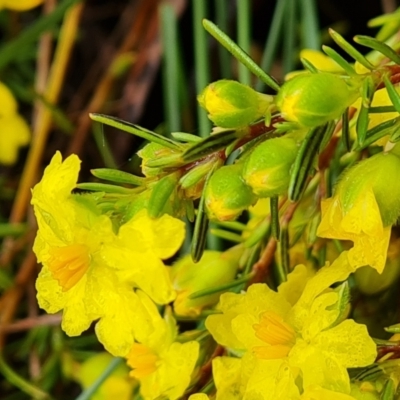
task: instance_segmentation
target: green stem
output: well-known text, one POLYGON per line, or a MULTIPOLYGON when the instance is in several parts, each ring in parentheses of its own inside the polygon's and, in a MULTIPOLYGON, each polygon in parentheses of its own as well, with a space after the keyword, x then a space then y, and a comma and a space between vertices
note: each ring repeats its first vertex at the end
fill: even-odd
POLYGON ((173 8, 170 4, 163 4, 160 8, 161 22, 161 26, 164 62, 163 75, 164 99, 165 115, 167 123, 167 132, 175 132, 181 130, 181 125, 179 108, 178 77, 178 41, 176 15, 173 8))
MULTIPOLYGON (((194 35, 195 57, 196 83, 196 90, 198 94, 203 90, 210 81, 209 74, 209 69, 210 65, 209 61, 207 43, 207 37, 202 27, 202 21, 206 14, 206 0, 192 0, 193 8, 193 17, 194 35)), ((208 118, 205 110, 198 105, 199 135, 204 137, 209 135, 211 128, 211 124, 208 118)))
MULTIPOLYGON (((241 0, 237 2, 237 13, 238 15, 237 20, 238 40, 238 44, 245 52, 250 53, 250 4, 249 0, 241 0)), ((250 72, 244 64, 239 64, 238 73, 239 81, 244 84, 250 85, 251 81, 251 77, 250 72)))
MULTIPOLYGON (((227 32, 228 30, 228 5, 227 0, 217 0, 215 4, 216 4, 216 20, 218 25, 222 31, 227 32)), ((219 59, 221 72, 221 76, 225 79, 230 79, 232 74, 231 71, 231 66, 229 54, 224 47, 219 46, 219 59)))
POLYGON ((31 397, 36 400, 51 400, 50 395, 28 382, 14 371, 15 370, 11 369, 5 361, 2 355, 0 353, 0 371, 7 381, 12 384, 31 397))
POLYGON ((317 9, 315 2, 315 0, 303 0, 299 3, 302 5, 302 19, 303 41, 303 47, 309 49, 320 50, 320 38, 318 26, 317 9))

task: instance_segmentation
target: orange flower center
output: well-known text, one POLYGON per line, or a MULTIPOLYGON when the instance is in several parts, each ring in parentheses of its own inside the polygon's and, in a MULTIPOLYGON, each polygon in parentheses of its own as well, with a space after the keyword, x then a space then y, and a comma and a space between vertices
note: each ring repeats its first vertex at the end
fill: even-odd
POLYGON ((283 321, 282 317, 271 311, 261 313, 259 323, 253 325, 256 337, 265 342, 269 346, 257 346, 252 349, 256 357, 262 359, 279 359, 287 356, 294 344, 296 336, 295 332, 291 326, 283 321))
POLYGON ((49 269, 54 277, 59 283, 63 291, 67 291, 77 284, 87 271, 90 263, 90 256, 88 247, 82 244, 74 244, 68 246, 50 249, 50 254, 51 256, 48 263, 49 269))
POLYGON ((134 343, 129 353, 127 362, 129 366, 134 369, 129 374, 137 379, 140 379, 145 377, 156 371, 158 367, 157 363, 159 359, 157 355, 148 347, 142 344, 134 343))

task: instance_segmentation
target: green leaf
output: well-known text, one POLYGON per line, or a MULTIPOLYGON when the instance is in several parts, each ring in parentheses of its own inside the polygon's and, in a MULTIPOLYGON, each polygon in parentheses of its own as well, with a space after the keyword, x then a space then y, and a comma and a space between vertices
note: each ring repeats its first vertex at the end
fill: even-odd
POLYGON ((304 190, 308 182, 308 179, 313 168, 313 165, 319 151, 320 145, 324 138, 326 133, 332 130, 333 125, 332 123, 328 123, 321 126, 311 129, 306 136, 302 143, 293 166, 292 169, 288 193, 290 201, 298 201, 301 197, 304 190))
POLYGON ((355 42, 372 49, 377 51, 385 56, 397 64, 400 64, 400 56, 390 47, 385 43, 378 40, 372 37, 360 35, 354 37, 355 42))
POLYGON ((389 77, 387 75, 383 75, 383 80, 388 92, 388 94, 396 111, 400 113, 400 95, 397 91, 394 86, 391 82, 389 77))
POLYGON ((181 178, 179 181, 180 186, 184 189, 186 189, 196 184, 207 175, 210 170, 211 166, 212 168, 212 163, 207 162, 209 163, 202 163, 198 165, 197 165, 188 172, 183 176, 181 178))
POLYGON ((353 150, 358 151, 366 148, 378 140, 387 135, 391 135, 391 141, 394 142, 398 141, 397 136, 399 135, 400 121, 400 117, 399 117, 386 121, 374 127, 367 131, 365 139, 362 144, 357 144, 353 150))
POLYGON ((366 68, 370 70, 374 70, 374 66, 358 51, 337 32, 330 28, 329 31, 330 35, 335 42, 337 44, 347 53, 354 59, 364 66, 366 68))
POLYGON ((324 52, 342 68, 348 75, 352 76, 356 76, 357 74, 353 67, 337 52, 332 48, 328 46, 324 45, 323 44, 322 48, 324 52))
POLYGON ((395 400, 396 390, 396 386, 392 378, 388 378, 388 379, 384 385, 382 390, 380 394, 380 400, 395 400))
POLYGON ((119 183, 123 183, 140 186, 146 182, 145 178, 136 176, 130 173, 114 169, 102 168, 97 169, 92 169, 91 171, 92 175, 100 179, 119 183))
POLYGON ((255 75, 267 85, 276 91, 279 91, 279 86, 275 79, 273 78, 260 68, 243 49, 240 48, 237 44, 218 28, 215 24, 208 20, 204 18, 203 23, 204 28, 240 62, 244 65, 255 75))
POLYGON ((191 134, 183 132, 172 132, 171 135, 173 138, 181 142, 192 143, 197 143, 201 141, 202 139, 201 137, 191 134))
POLYGON ((318 73, 318 69, 309 61, 305 58, 300 58, 301 64, 302 62, 303 67, 311 73, 318 73))
POLYGON ((154 142, 173 150, 181 150, 181 145, 170 139, 151 131, 134 124, 122 120, 117 118, 101 114, 93 113, 88 114, 92 120, 102 123, 106 125, 111 126, 126 132, 137 136, 152 142, 154 142))
POLYGON ((211 228, 210 230, 211 234, 212 234, 220 238, 236 243, 241 243, 243 240, 242 236, 226 230, 222 229, 211 228))
POLYGON ((149 216, 153 218, 157 218, 161 216, 170 197, 177 185, 177 179, 176 175, 167 175, 159 180, 154 186, 152 190, 148 205, 148 210, 149 216))
POLYGON ((232 288, 247 282, 254 277, 254 273, 250 273, 240 278, 226 284, 206 289, 195 292, 188 296, 189 299, 195 299, 224 291, 226 291, 232 288))
POLYGON ((280 234, 279 212, 279 209, 278 205, 279 201, 279 197, 278 196, 274 196, 270 198, 270 202, 271 222, 271 235, 277 240, 279 240, 280 234))
POLYGON ((361 106, 357 120, 356 126, 357 138, 359 144, 362 146, 366 138, 367 131, 369 123, 369 108, 372 102, 375 90, 375 85, 373 81, 372 77, 369 76, 364 80, 362 90, 362 99, 361 106))
POLYGON ((88 182, 90 183, 78 183, 76 186, 77 189, 85 190, 90 191, 95 191, 108 193, 123 194, 131 194, 135 193, 134 189, 131 189, 116 185, 107 184, 99 183, 94 183, 88 182))
POLYGON ((349 152, 351 149, 350 135, 349 122, 349 110, 348 107, 342 115, 342 134, 341 138, 342 142, 344 145, 345 149, 349 152))
POLYGON ((209 173, 206 179, 202 194, 200 200, 197 214, 195 222, 192 242, 191 251, 191 255, 194 262, 197 263, 201 258, 203 254, 205 248, 207 237, 207 233, 209 222, 205 208, 206 190, 209 181, 217 166, 215 166, 209 173))
POLYGON ((210 136, 204 139, 200 142, 195 144, 188 149, 183 153, 182 158, 185 162, 192 162, 197 160, 205 156, 227 147, 231 142, 238 138, 238 131, 234 130, 227 130, 210 136))

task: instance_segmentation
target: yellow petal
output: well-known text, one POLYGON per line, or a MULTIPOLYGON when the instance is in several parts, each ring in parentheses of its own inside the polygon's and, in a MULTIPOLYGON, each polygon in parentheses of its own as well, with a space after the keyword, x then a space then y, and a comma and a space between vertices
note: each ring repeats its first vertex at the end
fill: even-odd
POLYGON ((318 69, 322 71, 331 72, 343 72, 343 69, 332 59, 320 51, 311 49, 303 49, 300 53, 300 58, 303 58, 309 61, 318 69))
POLYGON ((365 325, 359 324, 349 319, 332 328, 322 332, 313 340, 313 344, 326 354, 335 358, 340 364, 346 368, 353 368, 366 366, 374 362, 377 354, 376 345, 369 335, 365 325))
POLYGON ((373 235, 361 235, 354 239, 354 247, 349 250, 349 261, 352 267, 355 268, 368 265, 375 269, 380 273, 382 272, 385 266, 391 233, 391 227, 386 227, 379 234, 373 235))
POLYGON ((301 397, 301 400, 356 400, 355 398, 347 394, 341 393, 334 391, 328 390, 318 386, 312 386, 307 388, 301 397))
POLYGON ((12 10, 19 11, 25 11, 38 6, 39 5, 43 3, 43 0, 2 0, 0 3, 0 7, 8 8, 12 10))
POLYGON ((144 239, 158 258, 165 259, 172 257, 180 247, 182 245, 185 234, 185 227, 184 222, 165 213, 162 217, 155 219, 150 218, 144 209, 133 217, 134 218, 125 225, 128 227, 138 227, 144 239))
POLYGON ((287 281, 282 283, 278 288, 278 293, 282 295, 292 306, 297 302, 301 295, 305 286, 310 279, 315 275, 315 271, 303 265, 297 265, 292 272, 288 274, 287 281))
POLYGON ((191 376, 197 360, 199 351, 199 342, 191 341, 183 344, 175 342, 162 353, 158 369, 153 373, 140 380, 141 384, 141 394, 146 399, 153 399, 165 397, 171 400, 175 400, 181 397, 186 389, 190 384, 191 376))
POLYGON ((308 281, 298 302, 294 306, 290 312, 289 320, 288 321, 296 330, 301 331, 308 317, 309 311, 315 299, 319 295, 333 284, 337 282, 341 282, 347 279, 348 277, 354 270, 349 263, 348 258, 348 252, 344 252, 330 265, 328 264, 319 270, 314 277, 308 281))
POLYGON ((19 148, 29 143, 30 137, 30 130, 24 119, 19 114, 13 114, 9 116, 4 116, 0 118, 0 163, 7 165, 13 164, 16 162, 19 148))
POLYGON ((147 322, 147 315, 135 293, 127 287, 121 286, 111 287, 112 291, 104 290, 97 294, 101 297, 101 301, 104 305, 103 313, 95 328, 96 334, 99 340, 104 346, 107 351, 116 356, 126 356, 130 350, 135 338, 135 327, 140 324, 147 322))
POLYGON ((320 386, 330 390, 346 393, 350 393, 350 380, 346 368, 341 365, 335 357, 331 357, 322 353, 320 348, 315 347, 299 339, 289 355, 288 363, 294 367, 298 367, 301 371, 303 380, 303 387, 308 387, 314 385, 320 386))
POLYGON ((235 332, 232 328, 232 321, 241 314, 247 315, 248 324, 244 329, 247 334, 252 336, 248 338, 250 344, 255 331, 251 327, 254 321, 258 321, 260 314, 266 311, 274 311, 275 313, 284 317, 290 309, 290 305, 283 297, 269 288, 264 284, 254 284, 249 287, 246 293, 237 294, 227 293, 221 295, 218 309, 223 313, 209 316, 206 321, 206 326, 217 342, 225 346, 237 349, 246 349, 245 344, 237 338, 235 332))
POLYGON ((147 293, 153 300, 159 304, 166 304, 174 300, 176 294, 173 288, 167 268, 159 258, 149 251, 142 252, 140 248, 136 248, 137 242, 130 240, 129 242, 122 240, 119 237, 111 243, 103 246, 101 252, 102 259, 111 267, 118 270, 118 275, 120 279, 141 289, 147 293))

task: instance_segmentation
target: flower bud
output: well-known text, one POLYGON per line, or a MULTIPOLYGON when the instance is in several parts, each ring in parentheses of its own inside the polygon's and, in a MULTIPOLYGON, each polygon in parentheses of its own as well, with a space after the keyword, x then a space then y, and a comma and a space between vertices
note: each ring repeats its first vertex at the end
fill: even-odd
POLYGON ((248 125, 254 121, 263 117, 267 111, 272 102, 272 96, 262 94, 257 92, 250 87, 235 81, 227 80, 220 80, 207 86, 198 97, 199 104, 207 110, 209 118, 215 125, 225 128, 236 128, 248 125))
POLYGON ((203 308, 213 306, 218 302, 221 292, 219 292, 194 299, 188 297, 195 292, 219 286, 233 281, 238 267, 238 263, 243 250, 239 247, 235 247, 223 253, 216 251, 206 250, 199 262, 195 264, 190 255, 187 255, 174 264, 171 270, 171 278, 173 285, 177 292, 177 296, 174 303, 174 309, 177 315, 192 316, 198 316, 203 308))
POLYGON ((337 187, 337 191, 344 214, 350 211, 359 198, 371 188, 375 197, 381 216, 384 228, 395 223, 400 214, 400 182, 398 178, 398 172, 400 169, 400 158, 393 154, 389 153, 380 153, 358 163, 343 174, 343 177, 337 187))
POLYGON ((269 197, 283 194, 287 189, 289 185, 291 167, 296 157, 298 148, 294 139, 284 137, 267 140, 256 147, 247 159, 244 165, 242 175, 246 184, 250 186, 256 195, 262 197, 269 197))
POLYGON ((296 122, 302 126, 307 127, 313 127, 321 125, 329 121, 340 117, 346 108, 353 103, 357 96, 356 91, 350 89, 343 79, 336 75, 328 73, 318 73, 316 74, 299 75, 288 81, 281 88, 276 99, 276 103, 283 117, 288 121, 296 122))
POLYGON ((239 216, 242 212, 255 202, 256 199, 249 186, 245 184, 241 175, 243 163, 241 163, 221 167, 212 175, 207 186, 205 196, 206 196, 205 203, 207 213, 210 219, 216 219, 221 221, 232 220, 239 216))
POLYGON ((154 177, 159 175, 162 169, 163 168, 157 167, 152 167, 146 164, 152 161, 163 158, 172 158, 178 155, 178 153, 172 150, 157 143, 151 142, 145 146, 137 153, 142 160, 142 164, 141 165, 143 174, 147 177, 154 177))

